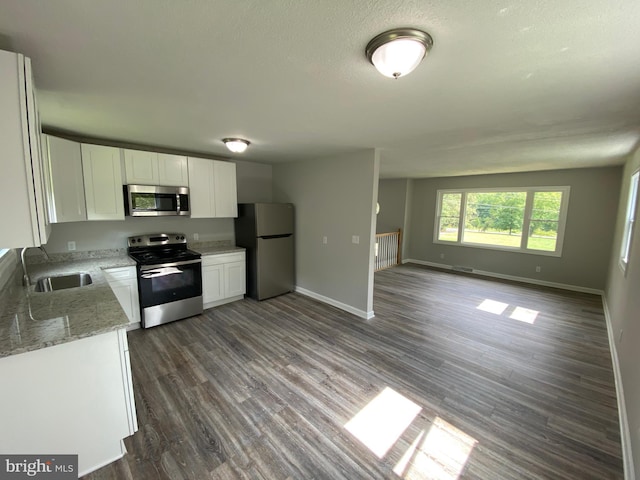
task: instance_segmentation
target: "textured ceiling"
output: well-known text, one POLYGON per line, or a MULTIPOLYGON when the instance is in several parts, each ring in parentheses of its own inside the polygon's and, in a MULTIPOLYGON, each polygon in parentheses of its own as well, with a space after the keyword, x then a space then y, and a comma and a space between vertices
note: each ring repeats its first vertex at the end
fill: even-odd
POLYGON ((103 3, 80 0, 0 0, 0 46, 32 57, 43 126, 80 135, 228 156, 220 138, 240 135, 253 143, 241 159, 268 163, 303 160, 366 148, 380 148, 382 177, 420 177, 610 165, 622 162, 640 138, 640 7, 638 0, 511 0, 474 2, 467 0, 111 0, 103 3), (434 37, 434 47, 425 61, 410 75, 395 81, 382 76, 367 62, 363 49, 373 36, 392 27, 422 28, 434 37))

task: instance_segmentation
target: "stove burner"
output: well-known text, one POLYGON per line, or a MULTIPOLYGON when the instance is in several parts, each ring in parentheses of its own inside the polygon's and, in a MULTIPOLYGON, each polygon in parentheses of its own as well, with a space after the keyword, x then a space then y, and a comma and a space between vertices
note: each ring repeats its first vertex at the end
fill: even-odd
POLYGON ((200 259, 202 256, 198 253, 187 249, 186 240, 184 234, 177 234, 161 234, 141 235, 134 237, 130 237, 128 242, 129 246, 128 252, 130 257, 134 259, 139 265, 147 265, 169 263, 191 260, 200 259))

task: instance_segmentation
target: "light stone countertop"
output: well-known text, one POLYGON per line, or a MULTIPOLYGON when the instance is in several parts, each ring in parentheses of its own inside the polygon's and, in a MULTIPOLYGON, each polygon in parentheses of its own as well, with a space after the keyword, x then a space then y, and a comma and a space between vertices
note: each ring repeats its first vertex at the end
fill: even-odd
POLYGON ((244 252, 246 249, 242 247, 239 247, 231 245, 199 245, 195 244, 189 247, 189 249, 199 253, 204 256, 213 255, 218 255, 228 253, 233 253, 244 252))
POLYGON ((0 357, 22 353, 87 337, 123 328, 130 323, 102 272, 103 269, 136 265, 134 261, 126 255, 118 255, 112 257, 32 264, 28 265, 28 271, 33 283, 42 277, 86 272, 91 275, 93 283, 86 286, 42 293, 34 292, 34 284, 27 287, 21 286, 22 274, 21 265, 17 265, 12 278, 0 292, 0 357))

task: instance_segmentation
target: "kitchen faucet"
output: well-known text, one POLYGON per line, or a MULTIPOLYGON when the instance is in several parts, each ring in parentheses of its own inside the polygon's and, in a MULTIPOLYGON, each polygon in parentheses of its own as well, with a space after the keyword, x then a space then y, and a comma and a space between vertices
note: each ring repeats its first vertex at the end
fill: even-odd
MULTIPOLYGON (((30 279, 27 270, 25 258, 25 253, 27 249, 32 247, 23 247, 20 254, 23 273, 23 286, 30 286, 30 279)), ((48 260, 50 259, 46 251, 42 245, 36 248, 38 248, 42 251, 46 259, 48 260)))

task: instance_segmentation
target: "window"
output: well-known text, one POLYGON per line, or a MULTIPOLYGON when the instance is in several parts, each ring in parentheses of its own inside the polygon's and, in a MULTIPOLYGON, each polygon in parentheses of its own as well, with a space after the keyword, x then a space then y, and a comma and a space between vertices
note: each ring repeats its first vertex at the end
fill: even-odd
POLYGON ((625 273, 628 264, 632 237, 634 228, 638 194, 638 187, 640 171, 632 175, 625 218, 625 223, 620 256, 620 264, 625 273))
POLYGON ((534 188, 453 190, 438 190, 438 196, 434 242, 499 249, 546 255, 560 256, 561 252, 570 187, 536 187, 534 188))
POLYGON ((0 248, 0 259, 10 250, 8 249, 4 249, 0 248))

